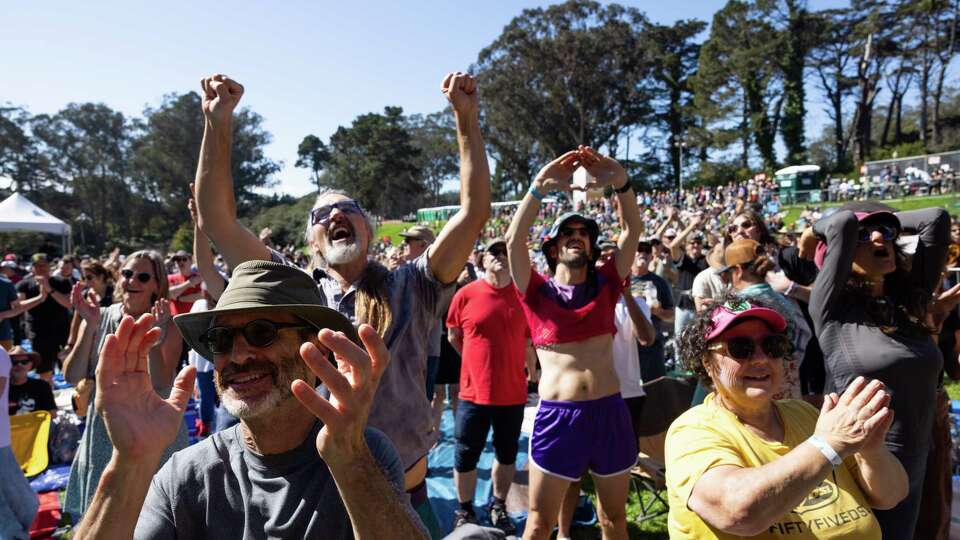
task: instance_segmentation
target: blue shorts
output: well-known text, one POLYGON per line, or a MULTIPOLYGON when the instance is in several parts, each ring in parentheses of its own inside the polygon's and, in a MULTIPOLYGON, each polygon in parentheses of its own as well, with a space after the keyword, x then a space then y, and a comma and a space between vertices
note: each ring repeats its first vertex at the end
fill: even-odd
POLYGON ((629 409, 619 393, 588 401, 553 401, 541 400, 535 419, 531 438, 529 455, 532 463, 546 473, 572 481, 578 481, 588 471, 597 476, 613 476, 629 471, 636 463, 638 455, 637 441, 634 435, 629 409))

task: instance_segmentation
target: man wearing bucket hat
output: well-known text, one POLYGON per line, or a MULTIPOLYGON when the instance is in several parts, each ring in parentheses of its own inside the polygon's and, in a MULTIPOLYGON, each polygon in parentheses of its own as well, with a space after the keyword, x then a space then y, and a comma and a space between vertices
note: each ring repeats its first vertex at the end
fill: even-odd
POLYGON ((601 526, 605 537, 626 537, 625 505, 628 491, 628 472, 637 459, 637 442, 634 437, 629 412, 619 392, 620 385, 612 358, 615 307, 632 264, 643 225, 638 206, 624 169, 615 161, 583 145, 548 164, 538 174, 516 213, 507 234, 510 271, 520 297, 542 368, 539 405, 530 444, 530 512, 523 538, 548 538, 555 526, 567 486, 590 470, 601 502, 601 526), (599 227, 594 220, 574 212, 559 216, 541 246, 553 274, 551 279, 532 270, 526 238, 546 192, 571 189, 570 176, 582 165, 594 180, 585 187, 614 187, 624 228, 618 237, 619 250, 615 257, 597 268, 599 227))
POLYGON ((160 338, 151 315, 124 318, 115 334, 107 337, 97 369, 96 405, 106 423, 115 451, 74 538, 272 537, 309 538, 425 538, 425 531, 403 492, 403 471, 395 451, 383 434, 366 426, 368 413, 389 355, 381 338, 369 325, 362 325, 357 334, 347 317, 321 305, 322 299, 312 279, 294 267, 266 261, 251 261, 237 266, 215 310, 179 315, 174 320, 188 345, 215 362, 215 381, 224 404, 241 423, 173 455, 157 473, 160 455, 175 436, 194 385, 195 369, 190 365, 181 371, 167 400, 153 392, 146 368, 148 350, 160 338), (314 388, 319 378, 332 394, 326 400, 314 388))
MULTIPOLYGON (((474 243, 490 215, 490 175, 479 123, 479 93, 476 80, 467 73, 449 73, 442 82, 442 91, 452 106, 456 121, 460 160, 460 210, 449 220, 425 254, 414 262, 391 271, 367 257, 375 233, 374 220, 348 193, 331 191, 319 194, 309 214, 305 236, 313 254, 314 277, 328 304, 356 323, 369 323, 386 339, 395 363, 385 373, 369 422, 386 433, 396 447, 406 470, 405 485, 415 496, 414 505, 428 517, 432 514, 426 492, 426 455, 437 439, 430 406, 425 394, 428 330, 443 313, 474 243)), ((233 129, 233 112, 243 93, 243 86, 221 74, 202 80, 205 129, 198 167, 196 191, 200 226, 232 266, 253 259, 282 261, 282 256, 270 250, 237 220, 230 161, 233 129)))

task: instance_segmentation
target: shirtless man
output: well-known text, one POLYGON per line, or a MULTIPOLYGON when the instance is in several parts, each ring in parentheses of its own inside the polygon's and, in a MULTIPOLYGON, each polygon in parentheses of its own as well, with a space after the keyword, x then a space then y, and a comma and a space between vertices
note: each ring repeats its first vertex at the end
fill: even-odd
POLYGON ((620 384, 613 363, 614 310, 634 258, 642 225, 638 204, 623 169, 615 160, 598 154, 594 149, 582 146, 557 158, 538 173, 509 227, 507 243, 511 276, 518 290, 542 369, 539 389, 541 398, 530 443, 530 512, 523 538, 544 539, 551 535, 568 484, 579 479, 588 469, 592 473, 600 504, 600 521, 604 539, 627 538, 625 506, 629 487, 629 470, 636 463, 637 443, 633 435, 629 411, 619 393, 620 384), (571 189, 570 176, 582 165, 594 179, 587 187, 611 186, 617 193, 623 226, 616 257, 597 268, 599 227, 593 220, 574 212, 558 217, 541 247, 555 276, 549 279, 532 269, 527 246, 528 234, 546 192, 571 189))

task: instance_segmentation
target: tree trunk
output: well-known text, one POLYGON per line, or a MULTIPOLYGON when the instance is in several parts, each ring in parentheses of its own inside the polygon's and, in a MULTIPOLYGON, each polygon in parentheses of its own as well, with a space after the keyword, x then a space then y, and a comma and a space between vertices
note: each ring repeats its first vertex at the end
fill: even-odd
POLYGON ((921 68, 919 84, 920 86, 920 141, 926 149, 929 142, 928 138, 929 98, 929 83, 931 67, 931 55, 928 42, 929 36, 928 26, 925 25, 921 68))

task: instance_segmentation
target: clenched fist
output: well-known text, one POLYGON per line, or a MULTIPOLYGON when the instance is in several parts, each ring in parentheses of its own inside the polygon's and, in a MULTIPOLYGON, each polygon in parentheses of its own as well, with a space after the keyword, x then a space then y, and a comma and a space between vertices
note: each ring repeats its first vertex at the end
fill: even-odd
POLYGON ((225 75, 216 74, 208 77, 201 79, 202 95, 202 110, 207 121, 215 126, 225 125, 231 122, 233 112, 242 97, 244 90, 243 86, 225 75))
POLYGON ((441 90, 450 102, 456 114, 476 116, 478 113, 478 100, 477 83, 475 78, 468 74, 460 72, 446 74, 443 80, 441 90))

